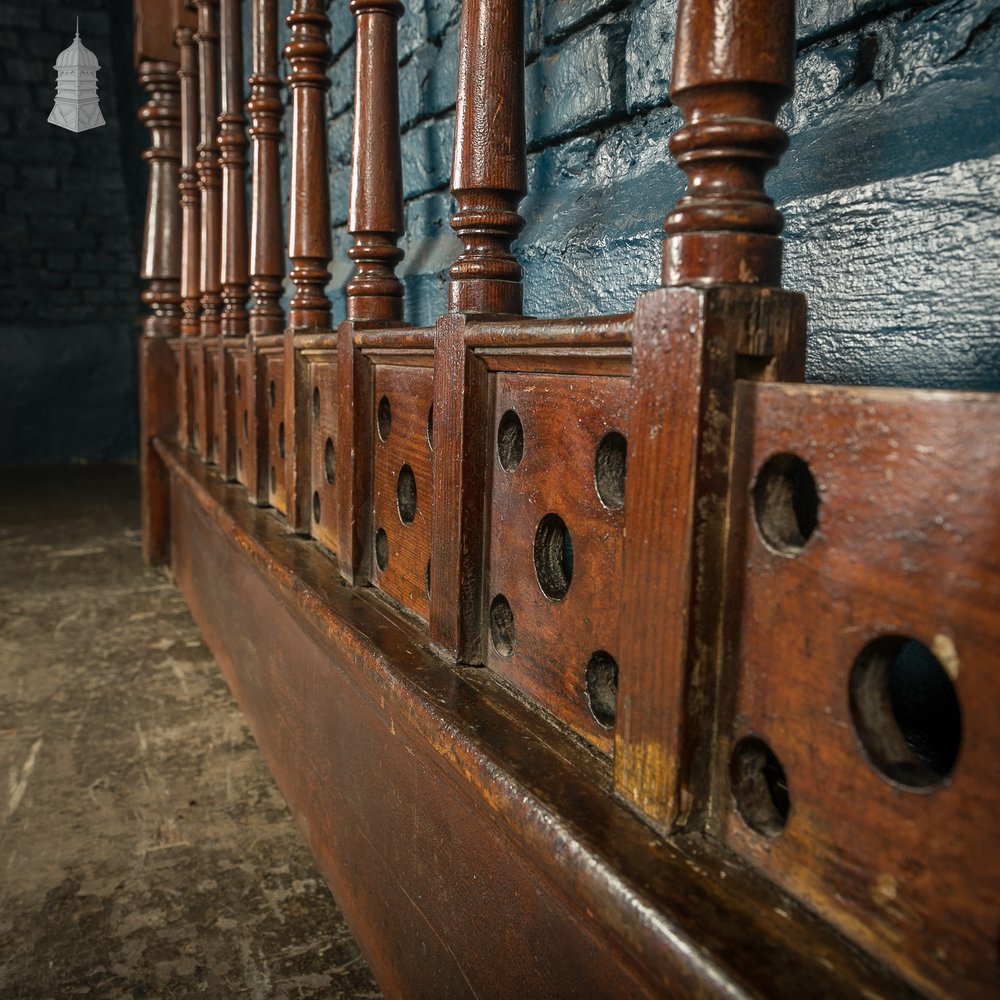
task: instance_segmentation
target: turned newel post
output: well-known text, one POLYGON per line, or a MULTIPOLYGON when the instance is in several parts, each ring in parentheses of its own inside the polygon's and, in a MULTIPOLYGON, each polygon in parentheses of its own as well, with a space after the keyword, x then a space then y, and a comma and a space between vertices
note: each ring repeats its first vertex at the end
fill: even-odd
POLYGON ((523 0, 464 0, 461 16, 455 138, 452 179, 456 210, 451 223, 464 248, 450 270, 449 309, 474 314, 519 314, 523 307, 522 269, 510 249, 524 222, 517 209, 526 191, 523 26, 523 0))
POLYGON ((788 144, 774 117, 793 89, 794 0, 680 0, 671 96, 685 114, 686 122, 669 145, 688 182, 687 191, 665 221, 662 288, 639 298, 633 320, 632 393, 628 447, 629 476, 626 484, 618 723, 615 734, 616 791, 661 827, 712 828, 725 785, 726 750, 718 734, 727 732, 733 623, 741 600, 738 579, 727 568, 737 560, 727 514, 733 501, 730 479, 741 416, 735 387, 741 380, 801 379, 805 358, 805 298, 780 288, 782 217, 764 191, 764 178, 788 144))
POLYGON ((251 93, 247 105, 250 122, 249 134, 252 146, 252 195, 250 289, 252 300, 250 312, 250 330, 254 335, 264 336, 282 333, 284 320, 280 304, 284 271, 284 247, 282 225, 280 179, 280 126, 282 113, 276 32, 277 0, 253 0, 251 93))
POLYGON ((140 465, 143 554, 147 562, 156 563, 167 558, 169 522, 169 487, 167 471, 155 448, 155 439, 173 436, 176 425, 176 363, 173 353, 180 330, 180 213, 178 193, 180 159, 178 63, 167 58, 147 58, 155 50, 157 55, 170 53, 169 31, 165 37, 145 38, 140 31, 137 40, 138 78, 149 98, 138 114, 149 132, 150 144, 143 156, 149 167, 149 175, 141 269, 143 282, 142 301, 147 309, 140 348, 140 465))
POLYGON ((176 62, 147 62, 139 66, 139 81, 149 95, 149 101, 140 109, 139 118, 149 131, 150 145, 142 156, 149 166, 149 175, 141 273, 145 286, 141 297, 150 314, 145 325, 145 332, 152 335, 175 336, 179 333, 180 301, 180 213, 178 195, 180 172, 180 125, 179 88, 176 62))
POLYGON ((220 268, 221 207, 219 198, 220 178, 217 129, 219 65, 218 56, 218 0, 197 0, 198 28, 194 37, 198 45, 199 69, 200 136, 198 146, 197 172, 201 201, 201 336, 210 337, 219 334, 221 297, 220 268))
POLYGON ((290 303, 289 326, 293 329, 328 329, 330 321, 330 304, 325 292, 328 281, 331 252, 327 155, 325 93, 329 86, 327 71, 330 55, 327 37, 329 25, 323 0, 293 0, 293 8, 287 19, 292 36, 284 51, 291 69, 287 80, 292 96, 291 185, 289 236, 290 277, 296 289, 290 303))
POLYGON ((665 221, 666 238, 663 249, 663 285, 668 286, 728 284, 780 286, 783 218, 763 189, 765 176, 788 146, 787 135, 774 123, 779 108, 791 94, 794 81, 795 25, 793 0, 735 0, 722 4, 694 1, 680 5, 670 96, 684 114, 686 125, 671 137, 670 150, 688 179, 687 191, 665 221))
POLYGON ((248 271, 245 172, 247 143, 243 113, 243 73, 241 15, 241 0, 221 0, 221 87, 222 105, 219 117, 219 143, 222 184, 221 280, 223 307, 221 329, 224 337, 244 336, 247 331, 247 314, 246 310, 248 271))
POLYGON ((357 321, 401 321, 403 288, 394 271, 404 254, 395 244, 403 231, 403 203, 398 101, 397 22, 404 9, 397 0, 351 0, 351 10, 356 18, 356 83, 354 109, 354 134, 349 231, 356 241, 347 254, 357 267, 347 289, 348 319, 357 321))

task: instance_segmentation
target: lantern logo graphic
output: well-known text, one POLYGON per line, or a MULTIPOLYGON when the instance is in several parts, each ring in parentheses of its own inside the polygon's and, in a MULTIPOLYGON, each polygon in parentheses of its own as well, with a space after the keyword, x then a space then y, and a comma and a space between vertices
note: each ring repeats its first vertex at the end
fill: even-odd
POLYGON ((48 119, 49 123, 77 132, 102 126, 105 122, 99 106, 97 91, 97 72, 100 68, 96 55, 82 44, 79 34, 79 18, 73 43, 58 56, 55 66, 57 73, 57 91, 53 108, 48 119))

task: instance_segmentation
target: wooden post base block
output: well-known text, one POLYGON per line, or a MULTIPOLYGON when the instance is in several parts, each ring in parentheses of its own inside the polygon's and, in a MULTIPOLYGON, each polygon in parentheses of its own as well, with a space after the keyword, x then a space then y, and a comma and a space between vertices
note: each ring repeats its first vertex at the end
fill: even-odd
POLYGON ((238 417, 239 401, 235 392, 236 379, 245 361, 246 343, 244 339, 231 338, 222 340, 220 350, 220 378, 216 404, 216 423, 219 441, 218 462, 221 471, 228 480, 234 481, 238 479, 236 463, 236 450, 238 439, 238 417))
POLYGON ((222 354, 220 342, 216 338, 210 341, 203 341, 202 354, 202 377, 205 412, 199 414, 200 424, 203 429, 200 452, 203 460, 210 464, 218 464, 220 460, 220 433, 219 420, 222 415, 219 411, 220 387, 222 380, 222 354))
POLYGON ((603 752, 610 753, 615 716, 619 649, 619 621, 628 419, 629 379, 596 375, 540 375, 504 372, 496 374, 492 391, 490 488, 487 602, 489 609, 487 665, 603 752))
POLYGON ((256 458, 251 435, 251 420, 253 412, 253 355, 252 348, 248 342, 241 353, 234 357, 233 404, 234 465, 236 481, 248 489, 252 497, 256 478, 256 458))
POLYGON ((1000 671, 1000 545, 995 488, 1000 479, 1000 398, 972 394, 808 386, 744 386, 739 393, 740 426, 733 493, 734 559, 743 592, 732 659, 726 666, 724 689, 728 691, 715 782, 721 833, 727 843, 859 943, 905 973, 915 985, 941 996, 997 996, 1000 863, 1000 709, 995 690, 1000 671))
POLYGON ((311 535, 330 552, 336 553, 338 545, 338 512, 336 486, 339 450, 338 431, 338 370, 336 348, 307 353, 309 398, 310 483, 312 490, 309 505, 311 535))

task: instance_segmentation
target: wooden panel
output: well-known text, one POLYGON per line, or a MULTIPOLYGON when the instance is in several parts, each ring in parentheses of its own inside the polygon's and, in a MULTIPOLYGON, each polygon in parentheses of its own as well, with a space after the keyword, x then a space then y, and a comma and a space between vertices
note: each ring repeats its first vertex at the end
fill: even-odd
POLYGON ((235 466, 237 482, 251 490, 255 481, 255 450, 252 446, 251 423, 253 395, 252 354, 248 347, 236 360, 234 379, 234 414, 235 466))
POLYGON ((738 403, 745 430, 735 476, 734 546, 745 554, 738 648, 727 686, 734 692, 724 725, 716 782, 725 841, 837 924, 844 932, 940 996, 996 996, 1000 983, 997 955, 1000 806, 1000 709, 995 695, 1000 669, 1000 549, 995 490, 1000 477, 1000 399, 983 396, 802 386, 743 387, 738 403), (766 742, 783 769, 750 754, 739 740, 752 735, 766 742), (885 637, 911 637, 937 656, 922 663, 917 650, 885 637), (730 785, 730 761, 746 761, 739 787, 730 785))
POLYGON ((616 702, 626 443, 628 424, 628 380, 614 377, 536 375, 507 373, 496 375, 492 428, 492 482, 490 511, 488 665, 601 750, 610 754, 616 702))
POLYGON ((267 427, 266 453, 267 459, 266 470, 261 470, 266 479, 267 497, 271 506, 285 514, 286 508, 286 478, 284 474, 286 450, 287 446, 285 420, 285 360, 283 355, 269 353, 264 360, 264 375, 263 396, 267 427))
POLYGON ((206 429, 202 443, 202 458, 210 464, 216 464, 219 460, 220 432, 220 394, 222 355, 220 343, 217 339, 203 343, 203 364, 204 400, 205 408, 203 425, 206 429))
POLYGON ((311 503, 311 534, 330 551, 336 553, 338 541, 338 516, 336 482, 338 470, 337 459, 339 453, 338 430, 338 371, 336 350, 323 354, 324 361, 318 360, 319 355, 311 355, 309 366, 309 382, 311 481, 313 492, 311 503))
POLYGON ((403 606, 426 621, 428 617, 431 564, 430 530, 432 493, 430 416, 433 397, 433 370, 428 367, 381 364, 374 366, 371 418, 373 422, 372 582, 403 606))

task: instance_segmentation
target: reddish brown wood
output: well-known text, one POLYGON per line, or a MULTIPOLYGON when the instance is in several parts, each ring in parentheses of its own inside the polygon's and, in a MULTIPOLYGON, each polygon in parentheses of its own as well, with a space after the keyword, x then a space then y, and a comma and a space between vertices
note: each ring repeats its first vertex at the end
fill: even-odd
POLYGON ((150 563, 162 562, 167 556, 169 517, 169 493, 166 470, 152 445, 156 437, 175 434, 177 417, 176 362, 169 342, 180 335, 180 215, 177 195, 180 159, 179 112, 177 63, 144 61, 139 65, 139 81, 150 97, 138 116, 150 133, 150 146, 142 156, 149 165, 149 174, 141 273, 144 284, 141 299, 149 314, 144 319, 141 349, 140 470, 144 560, 150 563))
POLYGON ((351 10, 356 19, 356 83, 349 230, 356 240, 348 255, 357 267, 347 288, 349 320, 359 321, 401 321, 403 288, 394 271, 404 254, 395 244, 403 231, 402 173, 399 125, 396 23, 404 8, 397 0, 351 0, 351 10))
POLYGON ((517 208, 526 191, 523 28, 523 0, 467 0, 462 4, 452 188, 457 207, 451 223, 464 248, 450 270, 449 309, 472 314, 520 314, 523 306, 522 269, 511 251, 511 243, 524 225, 517 208))
MULTIPOLYGON (((739 459, 734 473, 733 564, 744 594, 724 687, 731 696, 721 719, 715 783, 715 819, 724 840, 865 948, 903 971, 917 986, 939 996, 995 996, 1000 984, 996 953, 1000 862, 995 847, 1000 811, 1000 714, 994 688, 1000 672, 1000 563, 997 559, 996 483, 1000 474, 996 396, 817 386, 744 385, 739 392, 739 459), (892 779, 874 761, 851 707, 851 668, 869 642, 891 634, 924 642, 941 664, 940 686, 901 671, 894 696, 878 698, 872 708, 885 732, 904 730, 915 752, 899 747, 891 760, 912 761, 892 779), (729 763, 735 744, 750 733, 766 741, 784 768, 789 802, 787 826, 770 836, 756 832, 741 817, 729 778, 729 763), (753 501, 773 455, 794 455, 807 465, 819 498, 815 530, 801 545, 776 549, 772 514, 755 513, 753 501), (943 759, 932 751, 952 732, 960 742, 952 770, 921 763, 943 759), (946 715, 949 686, 957 695, 960 719, 955 729, 946 715)), ((775 503, 791 503, 792 496, 772 491, 775 503)))
POLYGON ((191 369, 195 385, 197 446, 205 461, 216 461, 217 440, 214 406, 219 379, 219 348, 221 296, 220 269, 221 229, 220 176, 218 149, 219 66, 218 51, 218 0, 197 0, 198 29, 194 37, 198 45, 199 73, 200 136, 198 146, 197 174, 201 200, 200 290, 201 294, 200 335, 197 358, 191 369))
POLYGON ((310 470, 310 481, 313 491, 311 501, 311 535, 331 552, 337 553, 339 524, 337 499, 338 477, 344 473, 339 467, 340 446, 338 428, 340 387, 336 350, 308 351, 310 402, 309 410, 310 470))
POLYGON ((282 334, 285 324, 280 302, 284 269, 284 254, 279 165, 282 109, 278 68, 276 0, 253 0, 252 31, 253 66, 250 78, 251 93, 247 104, 252 152, 252 171, 250 291, 253 299, 249 317, 250 340, 248 344, 248 399, 257 401, 249 406, 245 474, 242 480, 257 503, 267 503, 266 463, 263 459, 267 451, 266 433, 267 421, 257 417, 263 414, 262 377, 259 373, 262 363, 257 339, 282 334))
POLYGON ((782 217, 764 191, 764 177, 787 147, 787 135, 773 123, 779 108, 791 94, 794 80, 795 32, 794 0, 682 0, 679 9, 670 98, 684 113, 687 124, 671 138, 670 149, 688 179, 688 191, 665 221, 666 238, 663 250, 663 284, 667 286, 729 284, 780 285, 782 217))
POLYGON ((331 308, 325 293, 331 249, 325 108, 325 94, 330 84, 326 74, 330 53, 327 37, 329 26, 324 0, 294 0, 287 20, 292 36, 284 51, 290 67, 288 82, 292 95, 291 179, 289 238, 290 279, 296 288, 290 304, 285 341, 285 421, 289 444, 283 467, 288 521, 293 530, 305 533, 309 531, 311 490, 309 482, 308 393, 308 368, 296 351, 295 336, 329 332, 331 308))
POLYGON ((218 459, 220 467, 229 478, 236 478, 236 447, 237 443, 235 377, 245 358, 248 321, 246 306, 248 292, 247 217, 245 174, 247 142, 243 112, 243 76, 241 0, 220 0, 221 112, 218 119, 222 194, 221 262, 220 273, 223 307, 220 324, 222 338, 220 374, 216 404, 217 423, 220 446, 218 459))

